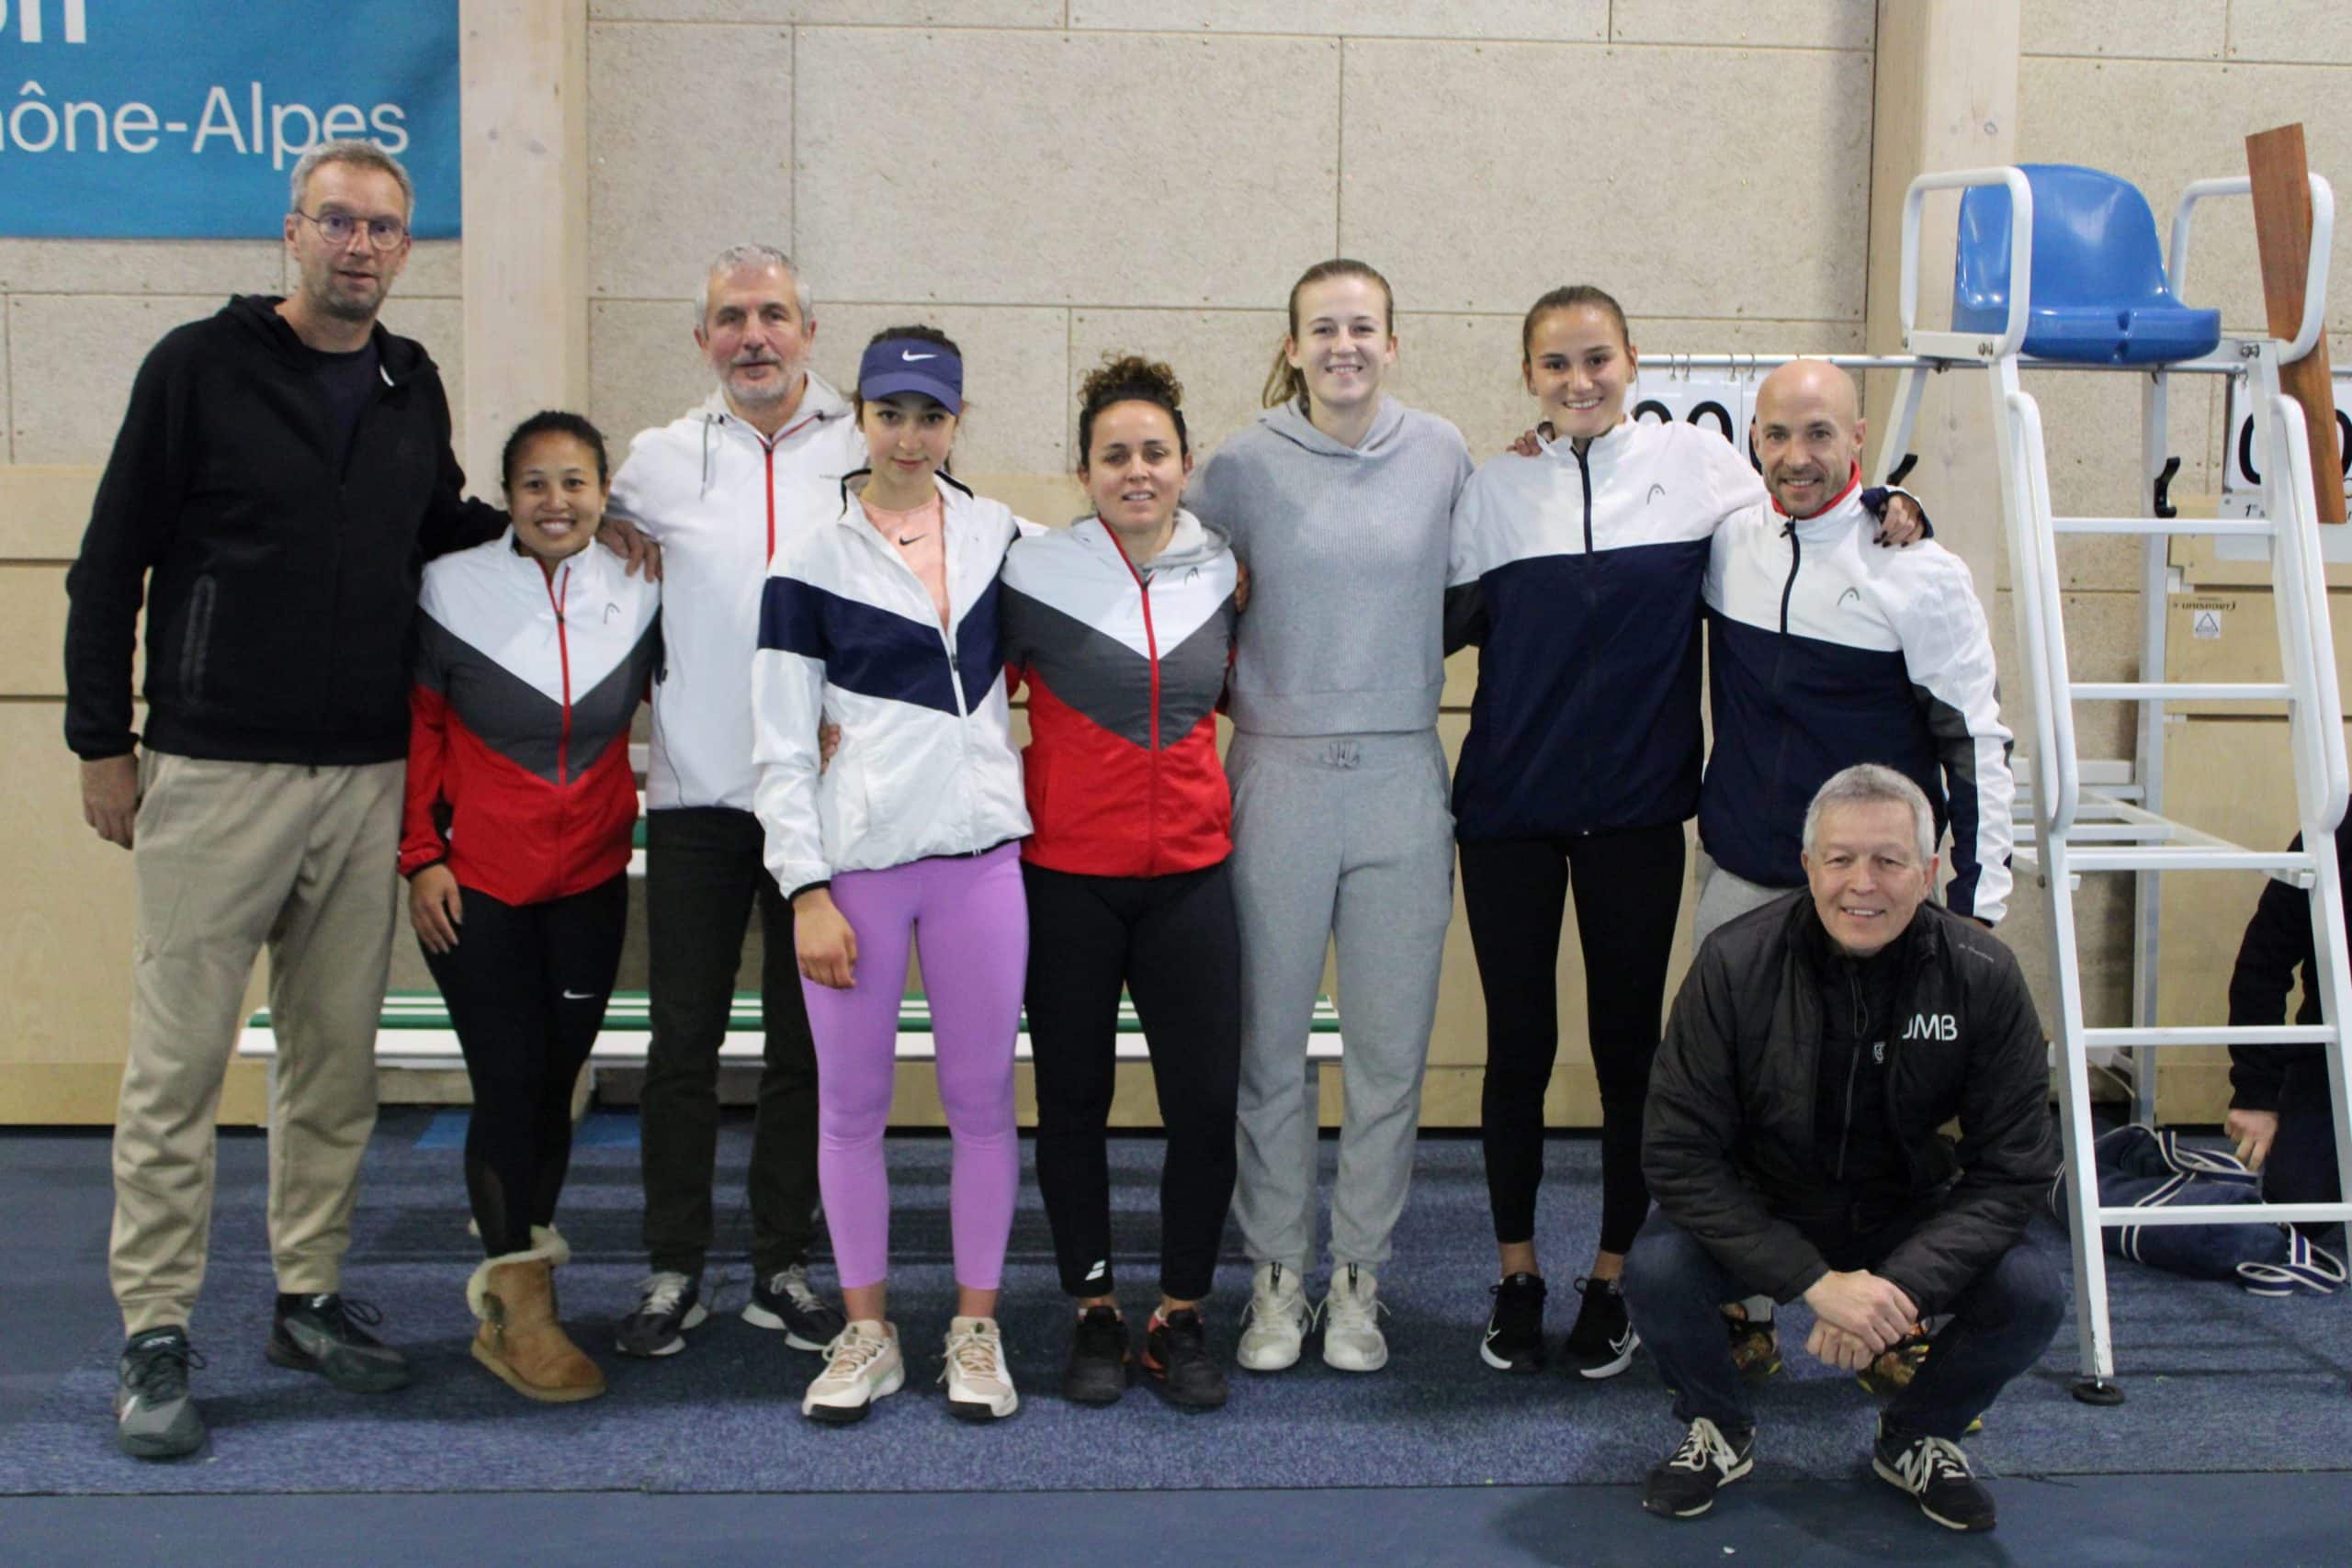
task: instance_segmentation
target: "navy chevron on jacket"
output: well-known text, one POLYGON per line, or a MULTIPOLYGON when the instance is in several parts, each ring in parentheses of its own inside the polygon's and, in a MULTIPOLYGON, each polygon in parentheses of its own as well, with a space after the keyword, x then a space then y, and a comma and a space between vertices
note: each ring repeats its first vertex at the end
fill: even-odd
POLYGON ((885 869, 934 855, 976 853, 1029 833, 999 647, 999 571, 1012 540, 1034 526, 944 475, 938 476, 950 624, 944 628, 928 588, 868 521, 855 490, 868 478, 862 470, 841 482, 834 516, 780 546, 764 585, 752 681, 756 812, 765 834, 765 864, 787 897, 827 883, 840 871, 885 869), (819 768, 819 727, 828 718, 842 730, 831 763, 819 768))

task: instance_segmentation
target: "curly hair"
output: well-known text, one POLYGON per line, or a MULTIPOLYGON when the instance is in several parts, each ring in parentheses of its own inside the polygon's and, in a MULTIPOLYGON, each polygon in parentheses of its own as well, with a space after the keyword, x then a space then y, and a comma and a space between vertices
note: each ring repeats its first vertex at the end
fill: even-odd
POLYGON ((1084 468, 1091 455, 1093 421, 1103 409, 1122 401, 1143 401, 1164 409, 1174 423, 1181 455, 1190 457, 1186 422, 1182 409, 1182 387, 1170 366, 1135 355, 1105 354, 1102 364, 1086 375, 1081 383, 1078 432, 1079 467, 1084 468))

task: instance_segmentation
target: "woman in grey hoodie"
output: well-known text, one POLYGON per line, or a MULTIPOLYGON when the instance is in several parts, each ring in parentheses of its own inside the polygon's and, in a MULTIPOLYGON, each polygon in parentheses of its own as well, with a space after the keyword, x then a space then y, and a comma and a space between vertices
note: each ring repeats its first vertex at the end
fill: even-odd
POLYGON ((1272 367, 1261 422, 1230 437, 1201 469, 1186 498, 1197 516, 1227 535, 1250 574, 1251 600, 1240 622, 1228 705, 1237 729, 1226 761, 1234 795, 1232 879, 1241 933, 1242 1046, 1236 1215, 1256 1272, 1238 1360, 1265 1372, 1294 1365, 1313 1319, 1302 1284, 1316 1235, 1317 1111, 1305 1071, 1309 1029, 1328 943, 1337 941, 1345 1110, 1332 1202, 1332 1281, 1323 1306, 1325 1361, 1345 1371, 1376 1371, 1388 1355, 1378 1324, 1376 1277, 1407 1194, 1452 891, 1453 852, 1446 766, 1437 734, 1450 513, 1473 465, 1454 426, 1383 395, 1380 383, 1397 355, 1390 287, 1370 265, 1341 258, 1310 267, 1289 295, 1289 331, 1272 367))

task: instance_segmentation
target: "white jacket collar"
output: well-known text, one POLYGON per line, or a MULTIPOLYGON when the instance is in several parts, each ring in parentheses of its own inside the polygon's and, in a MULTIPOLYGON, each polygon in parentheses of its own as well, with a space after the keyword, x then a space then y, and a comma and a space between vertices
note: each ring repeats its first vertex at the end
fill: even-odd
POLYGON ((1851 470, 1848 481, 1828 504, 1811 515, 1799 518, 1791 516, 1769 492, 1767 498, 1768 516, 1785 532, 1792 529, 1799 538, 1813 539, 1845 530, 1865 513, 1860 470, 1858 466, 1851 470))

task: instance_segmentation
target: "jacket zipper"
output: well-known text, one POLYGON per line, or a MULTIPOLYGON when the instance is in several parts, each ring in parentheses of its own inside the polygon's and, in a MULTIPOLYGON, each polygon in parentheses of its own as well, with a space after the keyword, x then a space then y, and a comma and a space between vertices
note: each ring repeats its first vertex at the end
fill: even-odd
POLYGON ((1836 1171, 1837 1179, 1845 1180, 1850 1142, 1853 1105, 1860 1056, 1867 1044, 1862 1036, 1867 1032, 1868 1016, 1858 976, 1850 964, 1845 965, 1854 1007, 1854 1046, 1850 1054, 1836 1171))
POLYGON ((1796 530, 1795 522, 1792 518, 1782 531, 1791 543, 1791 558, 1781 603, 1780 632, 1784 637, 1789 635, 1790 610, 1795 581, 1801 565, 1801 539, 1796 530))
POLYGON ((562 567, 562 584, 560 590, 554 579, 542 576, 554 615, 558 637, 561 676, 561 725, 559 746, 558 784, 560 787, 568 783, 568 753, 572 724, 572 705, 569 666, 567 619, 564 605, 568 602, 569 564, 562 567))
POLYGON ((1583 504, 1584 547, 1588 558, 1595 554, 1592 511, 1592 491, 1588 457, 1586 452, 1577 452, 1571 449, 1579 466, 1583 504))
POLYGON ((1150 750, 1147 806, 1148 836, 1146 876, 1158 876, 1158 798, 1160 767, 1161 667, 1157 647, 1148 581, 1127 556, 1124 547, 1114 536, 1110 543, 1138 589, 1147 639, 1149 676, 1150 750))
POLYGON ((969 713, 961 676, 960 655, 954 635, 955 594, 948 513, 943 497, 941 518, 943 580, 948 597, 948 623, 942 624, 925 586, 910 566, 862 516, 854 526, 872 542, 872 547, 888 559, 913 587, 928 619, 939 626, 941 640, 951 671, 951 688, 957 708, 959 742, 964 759, 962 782, 966 797, 967 836, 977 818, 972 801, 973 777, 969 713))
POLYGON ((776 510, 774 474, 774 458, 776 447, 784 441, 816 421, 820 416, 811 412, 771 438, 761 434, 754 428, 752 433, 763 446, 766 493, 766 556, 763 565, 763 572, 773 565, 776 544, 776 510))
POLYGON ((214 603, 217 592, 216 579, 209 573, 198 577, 191 592, 188 622, 184 636, 180 675, 183 695, 192 705, 202 703, 205 670, 208 660, 214 603))
POLYGON ((775 549, 775 501, 774 486, 774 445, 763 441, 763 445, 765 473, 766 504, 766 555, 763 568, 772 567, 775 549))

